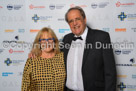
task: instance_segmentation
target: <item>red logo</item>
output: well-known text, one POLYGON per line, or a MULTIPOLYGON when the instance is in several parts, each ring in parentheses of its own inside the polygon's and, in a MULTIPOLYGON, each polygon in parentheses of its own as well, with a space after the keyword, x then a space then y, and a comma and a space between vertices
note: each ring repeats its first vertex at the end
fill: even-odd
POLYGON ((122 4, 118 1, 117 3, 116 3, 117 8, 118 7, 122 4))
POLYGON ((10 48, 9 53, 13 53, 13 49, 11 49, 10 48))
POLYGON ((116 4, 116 7, 120 7, 122 5, 123 6, 134 5, 134 3, 122 3, 118 1, 116 4))
POLYGON ((70 6, 71 8, 77 6, 82 7, 83 8, 88 6, 84 5, 79 5, 71 4, 70 6))
POLYGON ((10 53, 12 54, 13 52, 16 53, 24 53, 24 51, 19 50, 15 51, 12 49, 10 49, 9 52, 10 53))
POLYGON ((3 8, 1 5, 0 8, 3 8))
POLYGON ((44 6, 35 6, 31 4, 32 5, 29 5, 30 10, 31 9, 35 9, 33 8, 37 9, 41 9, 46 7, 44 6))

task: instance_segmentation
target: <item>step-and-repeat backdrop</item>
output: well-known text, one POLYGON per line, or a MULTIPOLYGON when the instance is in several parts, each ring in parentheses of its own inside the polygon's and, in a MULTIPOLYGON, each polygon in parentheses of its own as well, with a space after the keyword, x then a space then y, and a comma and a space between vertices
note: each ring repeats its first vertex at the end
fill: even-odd
POLYGON ((114 50, 113 50, 115 57, 116 61, 117 75, 117 91, 136 91, 136 60, 135 62, 136 54, 136 49, 135 45, 136 41, 136 0, 0 0, 0 91, 21 91, 21 85, 23 69, 29 53, 31 49, 33 41, 37 33, 41 28, 45 27, 49 27, 53 29, 60 41, 63 39, 63 36, 71 31, 67 23, 65 22, 64 17, 66 12, 70 7, 79 6, 83 8, 86 14, 87 18, 87 23, 91 28, 98 29, 105 31, 110 33, 112 43, 114 44, 114 50))

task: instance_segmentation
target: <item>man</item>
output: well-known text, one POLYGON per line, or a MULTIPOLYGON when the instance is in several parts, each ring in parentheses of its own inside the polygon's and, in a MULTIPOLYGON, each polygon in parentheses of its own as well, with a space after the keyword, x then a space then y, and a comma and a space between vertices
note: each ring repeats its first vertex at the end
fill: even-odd
POLYGON ((113 54, 113 51, 111 47, 107 48, 104 48, 100 46, 102 45, 111 44, 109 34, 106 32, 90 29, 92 28, 87 27, 86 22, 86 17, 84 12, 82 9, 82 8, 75 6, 77 7, 70 8, 67 13, 66 12, 65 18, 71 29, 72 33, 65 35, 63 41, 64 45, 68 44, 71 45, 70 48, 65 48, 65 46, 63 50, 64 54, 64 58, 66 65, 67 74, 66 83, 67 91, 116 91, 116 71, 115 62, 113 54), (87 44, 90 44, 90 47, 88 48, 87 44), (79 44, 82 46, 77 46, 75 45, 79 44))

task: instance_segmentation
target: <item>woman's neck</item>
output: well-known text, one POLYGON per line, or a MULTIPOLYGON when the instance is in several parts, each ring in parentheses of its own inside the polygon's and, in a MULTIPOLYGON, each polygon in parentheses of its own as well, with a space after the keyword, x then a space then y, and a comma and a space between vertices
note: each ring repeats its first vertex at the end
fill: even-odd
POLYGON ((53 51, 49 52, 42 52, 42 53, 41 57, 46 58, 51 58, 55 56, 55 52, 53 51))

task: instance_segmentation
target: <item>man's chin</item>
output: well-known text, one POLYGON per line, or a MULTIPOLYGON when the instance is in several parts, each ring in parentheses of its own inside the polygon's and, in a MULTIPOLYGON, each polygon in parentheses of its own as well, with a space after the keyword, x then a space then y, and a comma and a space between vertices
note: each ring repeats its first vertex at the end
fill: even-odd
POLYGON ((80 34, 80 30, 75 30, 75 32, 72 32, 76 35, 79 35, 80 34))

